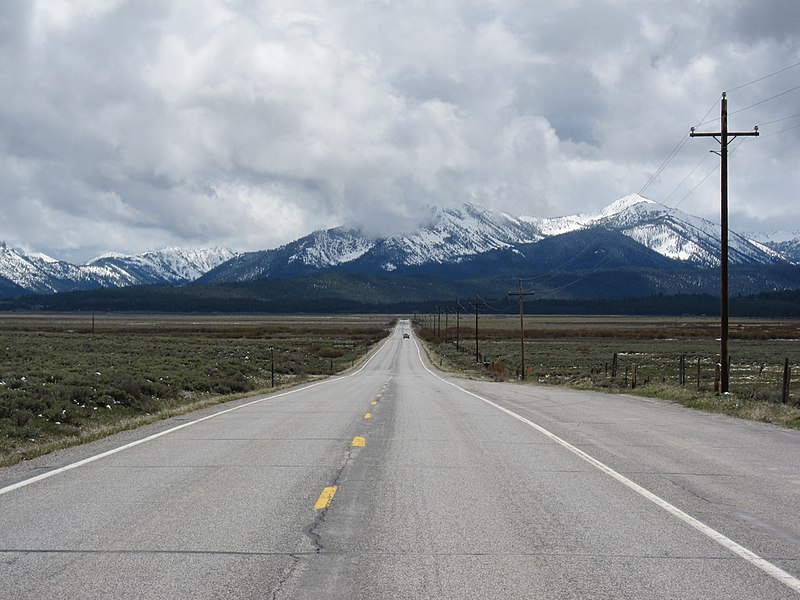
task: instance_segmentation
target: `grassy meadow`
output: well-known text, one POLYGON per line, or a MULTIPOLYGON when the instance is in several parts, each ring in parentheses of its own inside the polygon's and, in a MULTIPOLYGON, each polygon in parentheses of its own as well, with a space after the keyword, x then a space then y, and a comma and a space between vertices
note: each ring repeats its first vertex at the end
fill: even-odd
POLYGON ((0 466, 48 451, 247 394, 272 390, 274 364, 274 387, 286 386, 345 370, 353 365, 390 332, 392 321, 389 317, 315 316, 209 316, 9 313, 0 315, 0 466))
MULTIPOLYGON (((719 324, 715 319, 695 318, 670 318, 532 316, 525 318, 525 373, 527 382, 640 394, 672 400, 693 407, 800 428, 800 322, 795 320, 740 319, 732 321, 729 328, 730 394, 722 396, 715 393, 716 365, 719 348, 719 324), (784 365, 787 358, 793 374, 788 404, 782 403, 784 365), (680 378, 681 356, 684 362, 683 383, 680 378), (618 357, 614 373, 614 354, 618 357)), ((461 316, 457 327, 455 314, 439 321, 429 316, 417 319, 419 331, 437 361, 445 368, 495 380, 519 380, 521 364, 520 320, 518 315, 480 315, 478 326, 478 356, 476 361, 475 316, 461 316)))

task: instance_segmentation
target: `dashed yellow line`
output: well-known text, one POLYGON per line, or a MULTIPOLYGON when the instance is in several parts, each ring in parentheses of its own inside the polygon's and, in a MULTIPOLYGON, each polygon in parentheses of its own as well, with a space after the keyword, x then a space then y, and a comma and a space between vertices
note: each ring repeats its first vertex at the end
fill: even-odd
POLYGON ((364 416, 364 419, 371 419, 373 416, 371 412, 367 412, 364 416))
POLYGON ((373 406, 377 405, 379 403, 376 401, 372 401, 371 404, 373 406))
POLYGON ((334 495, 337 489, 337 486, 332 486, 330 487, 325 487, 319 497, 314 506, 314 510, 320 510, 328 508, 332 501, 334 495))
POLYGON ((363 447, 367 444, 366 443, 365 437, 360 436, 356 436, 353 440, 351 445, 354 447, 363 447))

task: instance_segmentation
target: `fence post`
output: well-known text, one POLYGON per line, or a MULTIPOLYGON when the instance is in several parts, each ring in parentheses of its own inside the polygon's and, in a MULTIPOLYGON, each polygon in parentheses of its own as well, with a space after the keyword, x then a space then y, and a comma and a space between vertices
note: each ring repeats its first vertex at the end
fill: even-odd
POLYGON ((720 355, 715 355, 715 371, 714 392, 718 395, 720 392, 721 370, 721 360, 720 355))
POLYGON ((701 359, 698 355, 697 362, 697 391, 700 391, 701 383, 701 359))
POLYGON ((750 396, 749 397, 750 399, 754 399, 757 393, 761 378, 765 365, 760 365, 753 384, 750 396))
POLYGON ((637 376, 638 366, 633 364, 632 369, 632 374, 631 379, 632 389, 635 389, 637 385, 637 376))
POLYGON ((685 356, 683 353, 680 357, 679 368, 679 386, 685 386, 685 356))
MULTIPOLYGON (((614 352, 613 354, 612 361, 611 379, 616 379, 617 374, 618 356, 616 352, 614 352)), ((627 382, 627 377, 626 380, 627 382)))
POLYGON ((786 357, 784 365, 783 381, 782 396, 782 403, 786 404, 789 400, 789 393, 791 374, 791 368, 789 364, 789 359, 786 357))

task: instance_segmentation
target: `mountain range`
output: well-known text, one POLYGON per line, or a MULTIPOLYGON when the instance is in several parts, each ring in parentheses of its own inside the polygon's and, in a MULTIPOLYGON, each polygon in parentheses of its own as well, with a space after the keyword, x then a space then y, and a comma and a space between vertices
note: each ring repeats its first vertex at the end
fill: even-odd
MULTIPOLYGON (((552 218, 514 216, 467 203, 455 208, 431 208, 423 226, 413 233, 375 238, 354 229, 339 227, 313 233, 275 249, 238 254, 226 248, 198 250, 166 249, 134 256, 110 253, 79 266, 38 254, 25 254, 0 243, 0 297, 157 284, 206 286, 257 283, 265 294, 264 282, 272 282, 272 293, 279 293, 279 282, 295 280, 290 289, 297 290, 303 279, 313 288, 324 274, 330 290, 331 274, 339 277, 337 285, 354 285, 355 278, 370 278, 372 289, 382 286, 411 298, 416 294, 455 293, 468 289, 505 289, 513 277, 533 277, 536 290, 571 297, 610 297, 639 296, 651 293, 713 293, 718 286, 719 225, 635 194, 620 199, 598 213, 552 218)), ((800 287, 800 234, 729 234, 729 259, 738 278, 732 292, 752 293, 800 287)))
MULTIPOLYGON (((400 273, 425 267, 454 266, 489 253, 504 250, 514 251, 522 257, 541 241, 563 235, 591 231, 617 232, 662 257, 698 267, 714 267, 719 265, 719 225, 632 194, 615 202, 598 213, 555 218, 516 217, 486 209, 470 202, 458 208, 432 209, 429 223, 411 235, 395 235, 377 239, 367 237, 355 230, 340 227, 317 232, 275 249, 241 254, 211 270, 198 280, 204 283, 226 283, 290 277, 334 269, 349 273, 400 273)), ((773 249, 768 242, 757 242, 732 232, 729 236, 729 255, 731 264, 771 265, 793 264, 800 257, 773 249)), ((581 235, 574 235, 567 239, 580 239, 581 235)))
POLYGON ((48 294, 80 290, 158 284, 182 284, 189 283, 220 264, 237 256, 228 248, 192 249, 169 248, 132 256, 115 253, 106 254, 81 265, 76 265, 55 259, 41 253, 25 254, 0 242, 0 298, 25 294, 48 294))

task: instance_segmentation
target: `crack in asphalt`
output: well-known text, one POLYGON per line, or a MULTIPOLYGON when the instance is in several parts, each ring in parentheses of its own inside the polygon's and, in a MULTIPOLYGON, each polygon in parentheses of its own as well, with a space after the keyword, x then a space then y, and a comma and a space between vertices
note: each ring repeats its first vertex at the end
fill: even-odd
MULTIPOLYGON (((304 532, 313 545, 313 552, 295 553, 289 555, 292 559, 292 564, 286 568, 269 596, 270 600, 278 600, 293 579, 297 579, 308 563, 309 559, 324 553, 325 549, 322 540, 320 529, 324 524, 329 507, 318 510, 314 520, 305 528, 304 532)), ((353 447, 349 446, 345 454, 344 460, 330 485, 338 487, 346 478, 346 473, 353 462, 353 447)))

